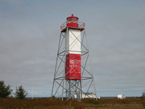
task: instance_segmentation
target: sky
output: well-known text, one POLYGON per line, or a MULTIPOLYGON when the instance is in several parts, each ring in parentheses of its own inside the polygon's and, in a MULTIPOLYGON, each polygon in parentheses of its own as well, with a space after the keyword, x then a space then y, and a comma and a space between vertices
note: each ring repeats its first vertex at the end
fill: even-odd
POLYGON ((96 91, 98 97, 106 97, 117 96, 118 94, 122 94, 129 96, 140 97, 145 89, 145 0, 0 0, 0 80, 4 81, 6 85, 11 85, 11 89, 13 89, 13 93, 15 92, 16 88, 22 85, 23 87, 28 93, 27 97, 32 97, 32 86, 34 86, 34 97, 50 97, 51 93, 53 80, 58 46, 59 36, 61 31, 60 26, 65 22, 67 17, 71 16, 72 13, 75 16, 79 17, 79 21, 85 23, 85 27, 86 35, 88 40, 90 56, 95 81, 96 91))

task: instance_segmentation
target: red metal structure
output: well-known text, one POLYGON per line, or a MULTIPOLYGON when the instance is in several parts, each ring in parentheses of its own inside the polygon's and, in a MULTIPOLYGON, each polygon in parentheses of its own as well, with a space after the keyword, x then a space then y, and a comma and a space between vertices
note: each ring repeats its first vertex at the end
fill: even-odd
POLYGON ((65 74, 65 79, 68 80, 81 80, 81 54, 72 54, 68 53, 70 54, 66 55, 66 59, 65 72, 66 76, 65 74))

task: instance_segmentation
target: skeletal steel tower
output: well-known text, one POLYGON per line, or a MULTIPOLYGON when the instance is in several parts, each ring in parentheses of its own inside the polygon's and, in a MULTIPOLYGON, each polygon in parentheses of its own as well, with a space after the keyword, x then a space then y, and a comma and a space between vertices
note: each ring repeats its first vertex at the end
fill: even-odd
POLYGON ((55 69, 51 96, 53 96, 58 97, 63 99, 64 97, 68 99, 73 98, 79 100, 80 100, 83 98, 96 98, 96 91, 94 79, 91 67, 91 63, 89 57, 89 52, 85 30, 85 23, 81 22, 78 22, 78 17, 73 16, 73 13, 72 16, 68 17, 66 22, 60 26, 61 30, 58 47, 56 63, 55 69))

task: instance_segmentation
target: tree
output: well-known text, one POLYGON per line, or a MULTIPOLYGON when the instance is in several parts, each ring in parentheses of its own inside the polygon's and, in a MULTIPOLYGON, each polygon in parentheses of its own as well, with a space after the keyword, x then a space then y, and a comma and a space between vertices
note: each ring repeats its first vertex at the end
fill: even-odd
POLYGON ((0 98, 5 98, 9 96, 11 94, 12 90, 9 88, 12 87, 8 85, 7 87, 4 83, 4 81, 0 81, 0 98))
POLYGON ((18 89, 16 86, 16 90, 15 95, 17 99, 25 99, 25 98, 28 93, 24 90, 22 86, 21 85, 18 89))

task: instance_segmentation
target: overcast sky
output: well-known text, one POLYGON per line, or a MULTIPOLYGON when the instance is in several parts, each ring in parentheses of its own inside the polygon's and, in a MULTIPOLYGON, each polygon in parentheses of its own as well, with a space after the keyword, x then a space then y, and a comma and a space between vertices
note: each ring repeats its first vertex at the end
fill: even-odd
POLYGON ((86 26, 85 25, 86 35, 88 40, 90 55, 92 62, 92 66, 94 74, 95 82, 96 86, 97 96, 116 96, 119 94, 124 94, 127 96, 141 96, 143 91, 145 90, 145 0, 0 0, 0 80, 4 80, 5 83, 11 85, 15 93, 16 87, 22 85, 27 92, 29 93, 28 96, 32 96, 32 85, 34 85, 34 97, 49 97, 51 93, 56 57, 57 50, 60 32, 60 26, 65 22, 67 17, 73 14, 78 17, 80 22, 85 22, 86 26))

